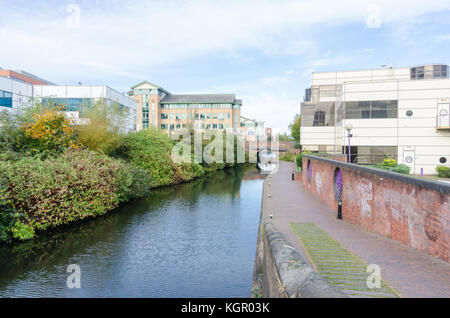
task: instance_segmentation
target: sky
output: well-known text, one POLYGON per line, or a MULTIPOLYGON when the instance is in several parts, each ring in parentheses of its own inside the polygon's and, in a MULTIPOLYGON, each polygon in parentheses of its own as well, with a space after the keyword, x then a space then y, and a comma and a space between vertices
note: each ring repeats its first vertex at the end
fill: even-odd
POLYGON ((431 63, 450 64, 450 0, 378 0, 317 0, 311 1, 289 0, 131 0, 127 1, 103 0, 56 1, 0 0, 0 67, 27 71, 58 84, 107 85, 121 92, 127 92, 131 86, 145 80, 158 85, 174 94, 193 93, 230 93, 243 100, 241 115, 262 121, 276 132, 288 131, 288 125, 299 112, 305 89, 310 87, 311 72, 375 68, 384 65, 403 67, 431 63))

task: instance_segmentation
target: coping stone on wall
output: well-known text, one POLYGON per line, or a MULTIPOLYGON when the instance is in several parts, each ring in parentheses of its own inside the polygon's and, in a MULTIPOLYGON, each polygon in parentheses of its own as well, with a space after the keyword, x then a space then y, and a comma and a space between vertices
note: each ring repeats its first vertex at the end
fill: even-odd
POLYGON ((271 223, 265 223, 265 231, 268 242, 275 264, 279 278, 284 287, 286 292, 289 297, 309 298, 347 298, 348 296, 342 292, 335 289, 329 285, 327 281, 323 278, 310 266, 309 266, 296 250, 287 242, 281 233, 279 233, 271 223))
POLYGON ((325 162, 334 165, 338 167, 344 167, 349 169, 372 174, 377 175, 381 177, 391 179, 402 182, 410 184, 415 186, 424 188, 442 193, 450 194, 450 185, 443 182, 434 181, 421 179, 409 176, 394 172, 386 171, 379 169, 353 164, 346 163, 326 158, 309 155, 303 155, 303 157, 325 162))

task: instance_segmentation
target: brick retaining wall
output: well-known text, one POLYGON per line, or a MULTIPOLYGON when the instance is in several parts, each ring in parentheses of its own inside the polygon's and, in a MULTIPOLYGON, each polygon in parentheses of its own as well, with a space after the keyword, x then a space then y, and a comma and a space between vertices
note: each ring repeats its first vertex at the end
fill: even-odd
POLYGON ((367 229, 378 233, 449 262, 449 247, 450 231, 449 227, 450 211, 450 185, 440 182, 430 181, 372 168, 365 167, 320 157, 303 155, 303 171, 301 175, 302 181, 306 188, 321 199, 329 206, 337 211, 338 202, 335 196, 334 179, 336 168, 341 170, 343 180, 342 205, 343 218, 352 223, 360 225, 367 229), (308 161, 311 165, 311 174, 308 170, 308 161))

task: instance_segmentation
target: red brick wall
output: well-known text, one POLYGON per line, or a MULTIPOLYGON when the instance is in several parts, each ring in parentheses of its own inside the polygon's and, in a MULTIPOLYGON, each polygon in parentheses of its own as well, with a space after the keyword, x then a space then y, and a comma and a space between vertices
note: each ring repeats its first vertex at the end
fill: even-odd
POLYGON ((44 82, 27 76, 10 70, 0 70, 0 76, 10 77, 18 79, 30 84, 37 85, 46 85, 48 84, 44 82))
POLYGON ((375 172, 371 169, 347 164, 331 160, 322 160, 311 157, 303 157, 303 166, 302 181, 307 189, 320 198, 329 206, 337 211, 337 201, 334 194, 334 173, 337 166, 341 170, 343 179, 343 185, 342 204, 343 218, 348 221, 422 251, 445 260, 449 262, 449 246, 450 230, 449 226, 450 212, 450 187, 444 184, 440 185, 435 182, 424 181, 410 177, 400 177, 388 172, 375 172), (310 159, 312 168, 311 181, 308 183, 308 170, 307 166, 310 159))

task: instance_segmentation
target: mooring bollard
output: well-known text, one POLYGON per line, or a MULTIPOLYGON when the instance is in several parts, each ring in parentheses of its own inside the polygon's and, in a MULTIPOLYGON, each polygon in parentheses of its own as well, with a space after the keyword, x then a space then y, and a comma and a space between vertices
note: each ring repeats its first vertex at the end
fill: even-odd
POLYGON ((338 210, 337 219, 341 220, 342 218, 342 203, 340 200, 338 203, 338 210))

